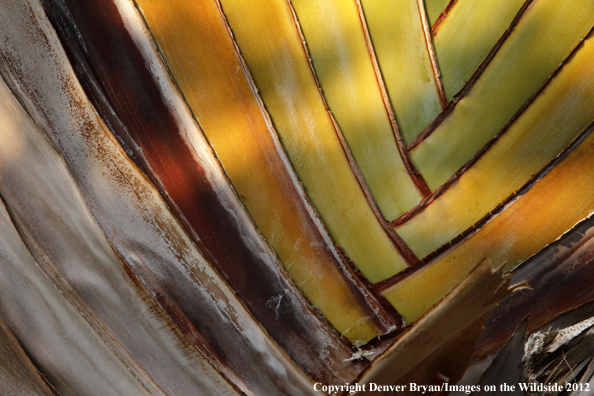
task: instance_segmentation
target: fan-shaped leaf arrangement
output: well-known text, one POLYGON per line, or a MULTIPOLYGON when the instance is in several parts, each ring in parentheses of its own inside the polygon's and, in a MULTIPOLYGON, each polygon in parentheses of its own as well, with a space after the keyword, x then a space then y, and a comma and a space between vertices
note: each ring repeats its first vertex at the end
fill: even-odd
MULTIPOLYGON (((474 350, 475 359, 494 354, 529 311, 535 315, 523 325, 530 331, 592 299, 591 280, 590 214, 594 208, 594 63, 594 2, 587 0, 450 0, 355 0, 4 0, 0 9, 0 255, 1 385, 8 394, 115 395, 300 395, 374 384, 395 385, 413 381, 430 385, 459 381, 474 350), (487 322, 487 330, 474 348, 487 315, 506 297, 487 322), (515 284, 532 286, 510 296, 511 276, 515 284)), ((518 332, 495 360, 516 359, 522 343, 518 332)), ((508 376, 491 368, 481 384, 508 376)), ((573 358, 584 371, 592 354, 573 358)), ((531 373, 544 368, 533 352, 531 373)), ((557 381, 577 380, 557 372, 557 381)))

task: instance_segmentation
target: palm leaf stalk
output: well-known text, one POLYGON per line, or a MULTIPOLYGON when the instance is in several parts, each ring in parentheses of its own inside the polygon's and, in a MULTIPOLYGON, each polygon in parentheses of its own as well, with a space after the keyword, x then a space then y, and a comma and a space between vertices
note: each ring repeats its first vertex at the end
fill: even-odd
POLYGON ((5 0, 0 10, 0 327, 1 382, 3 394, 80 395, 300 395, 414 383, 450 389, 457 383, 485 388, 503 382, 526 383, 516 394, 560 394, 568 382, 577 396, 594 377, 591 217, 594 207, 594 78, 594 7, 590 1, 408 0, 385 2, 335 0, 305 1, 171 0, 5 0), (558 384, 539 392, 538 385, 558 384))

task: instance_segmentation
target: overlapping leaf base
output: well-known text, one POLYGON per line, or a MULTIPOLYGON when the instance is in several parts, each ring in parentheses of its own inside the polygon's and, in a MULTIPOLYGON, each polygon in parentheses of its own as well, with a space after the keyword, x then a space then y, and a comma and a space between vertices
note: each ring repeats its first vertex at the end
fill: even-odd
POLYGON ((322 385, 462 382, 488 385, 503 381, 591 381, 594 371, 590 310, 592 272, 591 214, 594 208, 594 4, 591 0, 400 0, 396 1, 346 0, 3 0, 0 15, 0 386, 13 394, 70 395, 315 395, 322 385), (524 354, 525 331, 546 341, 524 354), (565 339, 553 338, 546 324, 567 330, 565 339), (571 370, 557 368, 565 357, 571 370), (501 362, 508 362, 514 370, 501 370, 501 362), (559 355, 559 345, 571 351, 559 355))

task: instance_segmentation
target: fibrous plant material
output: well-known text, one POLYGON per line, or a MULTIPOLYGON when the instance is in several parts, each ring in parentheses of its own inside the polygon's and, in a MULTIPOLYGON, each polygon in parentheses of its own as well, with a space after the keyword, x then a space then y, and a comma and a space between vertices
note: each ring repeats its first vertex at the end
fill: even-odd
MULTIPOLYGON (((277 393, 302 394, 311 393, 311 380, 262 329, 199 252, 157 191, 129 160, 103 123, 86 97, 73 72, 54 32, 46 18, 41 5, 34 1, 4 3, 0 33, 3 38, 0 53, 7 74, 21 97, 26 109, 64 159, 94 216, 113 245, 192 342, 206 354, 217 368, 239 388, 247 393, 273 394, 277 393), (22 43, 17 53, 9 42, 22 43), (242 354, 234 353, 239 349, 246 351, 242 354)), ((324 367, 321 359, 312 363, 324 367)), ((343 373, 328 370, 330 376, 343 373)), ((323 327, 311 331, 324 331, 323 327)))
POLYGON ((42 377, 35 366, 24 351, 18 341, 3 321, 0 321, 0 362, 2 369, 0 372, 0 386, 6 394, 15 395, 21 395, 54 396, 57 394, 49 384, 42 377))
POLYGON ((369 50, 371 45, 363 26, 357 3, 350 0, 298 0, 290 2, 293 6, 307 45, 308 52, 311 57, 313 67, 328 105, 368 186, 384 217, 388 220, 392 220, 417 204, 423 196, 414 182, 401 154, 406 155, 398 146, 399 133, 396 125, 391 120, 375 70, 375 60, 369 50))
POLYGON ((574 0, 562 3, 554 0, 535 0, 484 70, 470 86, 459 101, 452 102, 442 115, 422 134, 411 152, 411 158, 433 191, 449 178, 478 152, 510 119, 538 89, 589 32, 593 26, 594 4, 587 0, 574 0))
POLYGON ((594 121, 594 115, 591 110, 594 105, 594 79, 591 74, 594 69, 594 41, 590 37, 575 52, 539 93, 520 116, 500 132, 476 161, 469 163, 423 205, 410 213, 411 217, 402 219, 403 223, 394 228, 418 257, 425 257, 478 223, 501 203, 518 191, 537 173, 561 152, 583 131, 594 121))
MULTIPOLYGON (((528 332, 524 343, 516 342, 514 347, 510 348, 511 340, 507 342, 505 347, 498 355, 496 359, 490 359, 488 355, 476 356, 473 370, 479 370, 481 365, 487 367, 482 369, 483 372, 495 369, 509 372, 509 375, 517 378, 521 374, 522 378, 515 390, 531 396, 542 395, 552 396, 561 395, 583 396, 591 394, 591 382, 594 369, 592 358, 594 347, 592 327, 594 323, 594 305, 592 301, 562 314, 556 313, 552 310, 547 314, 555 316, 539 327, 528 332), (499 359, 506 348, 507 356, 516 355, 515 362, 521 356, 522 363, 519 371, 516 363, 505 358, 499 359), (507 369, 508 365, 517 367, 512 371, 507 369)), ((510 385, 509 377, 500 376, 494 376, 494 380, 500 384, 504 381, 510 385)), ((538 305, 537 300, 534 300, 534 305, 538 305)), ((511 339, 518 338, 515 334, 511 339)), ((507 298, 513 300, 513 295, 507 298)), ((527 320, 523 324, 526 328, 527 320)))
POLYGON ((0 204, 0 314, 9 328, 13 332, 29 355, 34 356, 34 362, 45 374, 61 395, 100 394, 104 392, 114 395, 152 395, 131 369, 122 362, 79 312, 59 291, 37 264, 20 238, 4 206, 0 204))
MULTIPOLYGON (((254 316, 274 339, 313 377, 330 381, 343 381, 358 372, 357 362, 327 365, 319 359, 320 354, 329 353, 347 359, 351 354, 351 347, 338 338, 326 322, 320 320, 287 276, 249 218, 182 99, 171 83, 138 13, 131 1, 88 1, 84 3, 67 2, 76 20, 97 77, 104 89, 106 97, 124 127, 120 129, 114 128, 114 132, 129 144, 141 166, 165 198, 205 257, 223 276, 245 302, 254 316), (100 25, 109 25, 110 29, 92 29, 100 25), (142 104, 137 104, 137 98, 143 98, 142 104)), ((355 327, 353 338, 360 343, 357 332, 355 327)), ((381 332, 377 331, 362 342, 367 341, 381 332)))
MULTIPOLYGON (((513 329, 525 316, 530 315, 529 330, 533 332, 537 327, 544 326, 558 315, 571 310, 594 299, 594 291, 590 286, 594 281, 594 268, 591 264, 591 254, 593 247, 594 221, 590 216, 573 228, 552 244, 548 246, 512 271, 512 284, 524 283, 527 287, 503 300, 486 322, 486 329, 478 342, 476 354, 482 355, 502 344, 513 333, 513 329)), ((582 318, 586 319, 590 313, 586 312, 582 318)))
POLYGON ((518 13, 522 14, 525 9, 533 0, 458 0, 456 5, 440 22, 434 31, 433 41, 443 84, 449 103, 471 78, 508 29, 513 29, 512 22, 518 13))
POLYGON ((289 3, 281 0, 275 2, 223 0, 221 4, 234 35, 277 130, 281 141, 304 187, 332 236, 367 279, 374 283, 403 270, 408 265, 391 237, 381 223, 381 214, 374 212, 350 166, 332 118, 326 107, 317 84, 289 3))
POLYGON ((307 198, 284 152, 269 118, 257 94, 249 73, 232 42, 232 38, 216 2, 212 0, 191 2, 183 1, 139 1, 137 3, 157 44, 192 111, 222 165, 259 230, 277 254, 284 267, 312 304, 317 307, 339 332, 356 344, 362 344, 394 327, 396 323, 381 307, 377 299, 352 272, 336 248, 307 198), (177 26, 174 32, 169 26, 177 26))
POLYGON ((236 395, 237 391, 210 364, 205 356, 191 344, 116 253, 93 217, 61 158, 37 128, 9 91, 4 82, 0 80, 0 175, 0 193, 24 242, 40 266, 63 294, 103 336, 108 346, 150 386, 153 394, 185 395, 197 390, 204 395, 236 395))
POLYGON ((592 302, 581 306, 554 319, 530 334, 524 348, 523 367, 524 374, 528 383, 527 395, 533 396, 540 395, 554 396, 571 393, 573 395, 584 394, 590 394, 591 390, 587 384, 591 379, 593 370, 592 363, 592 355, 594 351, 594 320, 592 316, 592 302))
POLYGON ((415 320, 434 304, 455 285, 464 279, 475 262, 485 257, 489 258, 494 267, 510 269, 545 247, 588 215, 594 208, 594 192, 591 175, 594 170, 594 134, 590 134, 591 128, 571 148, 568 154, 562 156, 543 172, 543 176, 531 185, 527 191, 517 197, 503 208, 484 225, 427 265, 420 268, 398 283, 385 289, 382 293, 393 304, 409 323, 415 320), (574 202, 570 207, 565 202, 574 202))
POLYGON ((443 105, 440 94, 440 83, 430 55, 433 48, 430 36, 426 35, 423 20, 425 16, 422 2, 410 0, 382 1, 361 0, 374 51, 377 57, 382 78, 404 143, 409 144, 428 126, 443 109, 443 105))
POLYGON ((463 385, 520 381, 520 369, 530 381, 590 381, 594 376, 592 318, 564 327, 549 320, 591 299, 589 218, 594 208, 594 116, 593 41, 587 37, 594 24, 594 5, 586 0, 473 1, 467 0, 405 2, 262 0, 5 0, 0 8, 0 88, 0 198, 6 210, 0 212, 0 314, 48 384, 62 394, 191 395, 308 395, 332 386, 409 384, 430 385, 468 392, 469 387, 454 388, 474 352, 474 364, 463 385), (492 369, 507 360, 494 355, 527 310, 535 313, 527 329, 546 322, 528 341, 528 365, 517 369, 524 341, 513 338, 513 367, 492 369), (444 33, 444 69, 461 71, 461 89, 448 105, 432 40, 444 33), (511 292, 504 271, 524 262, 514 273, 519 291, 485 322, 491 310, 511 292), (422 149, 429 157, 421 168, 433 181, 428 185, 407 153, 422 149), (390 74, 414 85, 395 95, 387 78, 390 74), (488 382, 478 380, 489 360, 494 361, 488 382), (491 329, 474 347, 483 322, 491 329), (459 43, 478 47, 467 57, 459 43), (391 62, 403 67, 398 73, 385 66, 391 62), (389 180, 407 183, 403 190, 389 180), (570 249, 551 254, 560 245, 570 249))

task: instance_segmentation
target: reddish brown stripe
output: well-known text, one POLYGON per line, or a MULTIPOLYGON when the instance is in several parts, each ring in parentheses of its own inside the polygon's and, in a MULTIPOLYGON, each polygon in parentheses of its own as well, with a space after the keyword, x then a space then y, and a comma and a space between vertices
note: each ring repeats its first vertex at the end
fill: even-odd
MULTIPOLYGON (((364 365, 358 362, 343 362, 351 353, 348 345, 334 333, 325 322, 321 321, 304 301, 284 272, 271 260, 267 260, 256 242, 250 239, 250 233, 221 202, 210 176, 211 170, 202 168, 184 141, 175 119, 144 60, 125 27, 114 4, 108 0, 91 0, 83 2, 68 0, 67 3, 77 22, 92 66, 88 78, 97 77, 108 101, 125 127, 115 131, 132 149, 141 166, 157 186, 205 256, 233 287, 270 334, 308 373, 318 380, 331 383, 350 380, 364 365), (340 363, 331 367, 318 357, 329 350, 331 355, 329 360, 340 363), (278 304, 271 308, 270 302, 277 298, 278 304)), ((201 327, 199 322, 184 323, 185 318, 197 318, 187 311, 188 304, 166 301, 174 292, 166 289, 159 299, 184 328, 201 327), (174 306, 179 307, 180 313, 176 315, 174 306)), ((214 171, 223 174, 220 168, 214 171)), ((222 355, 223 360, 231 357, 222 355)))
POLYGON ((431 28, 431 33, 434 37, 435 36, 438 28, 442 21, 445 19, 452 8, 457 2, 457 0, 450 0, 443 12, 441 13, 434 23, 431 28))

